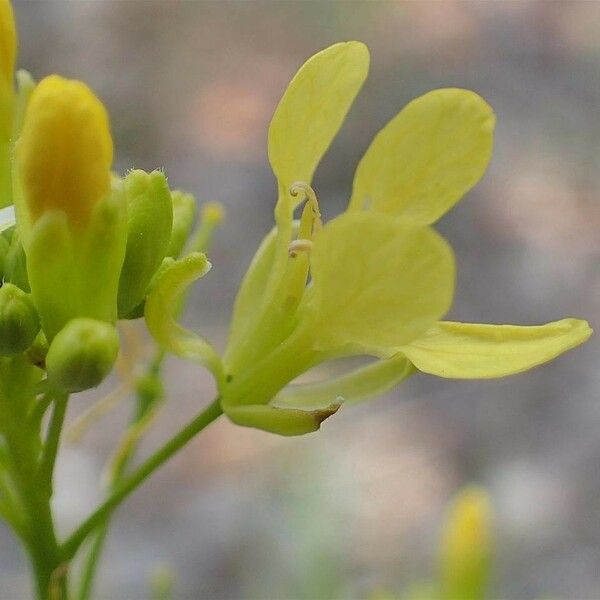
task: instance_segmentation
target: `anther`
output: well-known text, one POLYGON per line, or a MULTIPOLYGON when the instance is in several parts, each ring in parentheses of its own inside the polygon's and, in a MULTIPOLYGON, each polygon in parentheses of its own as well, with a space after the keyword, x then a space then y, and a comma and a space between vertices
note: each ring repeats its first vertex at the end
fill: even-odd
POLYGON ((312 241, 307 239, 298 239, 291 242, 288 247, 288 254, 290 258, 294 258, 300 253, 310 253, 313 245, 312 241))

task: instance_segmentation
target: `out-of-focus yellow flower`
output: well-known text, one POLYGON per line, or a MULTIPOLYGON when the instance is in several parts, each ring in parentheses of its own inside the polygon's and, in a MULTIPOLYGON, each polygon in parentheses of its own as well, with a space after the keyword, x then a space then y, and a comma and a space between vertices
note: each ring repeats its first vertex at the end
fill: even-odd
POLYGON ((469 486, 459 493, 451 506, 444 529, 440 549, 440 578, 442 597, 447 600, 481 600, 485 599, 489 577, 492 542, 492 514, 490 498, 486 491, 476 486, 469 486))
POLYGON ((30 225, 36 222, 46 211, 57 210, 63 212, 71 229, 81 229, 88 224, 95 206, 109 193, 111 182, 110 170, 113 154, 113 146, 109 128, 108 116, 103 105, 84 83, 52 75, 41 81, 32 93, 27 110, 23 129, 17 147, 17 173, 20 188, 27 209, 30 225))

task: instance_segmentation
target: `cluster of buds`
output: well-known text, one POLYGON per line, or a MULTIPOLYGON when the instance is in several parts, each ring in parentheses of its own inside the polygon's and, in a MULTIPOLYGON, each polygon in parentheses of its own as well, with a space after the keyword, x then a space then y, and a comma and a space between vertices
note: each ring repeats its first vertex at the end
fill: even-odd
POLYGON ((154 276, 166 257, 176 258, 183 249, 195 221, 195 200, 191 195, 170 190, 164 172, 133 170, 121 177, 112 172, 113 146, 108 114, 100 99, 82 82, 51 75, 37 83, 24 71, 15 74, 16 36, 12 9, 8 0, 0 0, 0 34, 2 53, 0 57, 0 205, 3 209, 0 230, 0 273, 3 283, 0 292, 0 355, 25 354, 47 370, 49 384, 68 393, 97 386, 111 370, 119 350, 119 339, 115 326, 118 319, 131 319, 143 316, 145 299, 154 276))

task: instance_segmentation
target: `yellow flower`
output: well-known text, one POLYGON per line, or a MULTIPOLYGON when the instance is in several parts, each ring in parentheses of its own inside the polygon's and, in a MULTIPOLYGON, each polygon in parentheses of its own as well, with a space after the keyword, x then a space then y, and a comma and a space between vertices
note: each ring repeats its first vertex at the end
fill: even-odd
MULTIPOLYGON (((316 430, 323 419, 334 413, 344 400, 358 400, 387 389, 418 369, 444 377, 497 377, 531 368, 586 340, 591 332, 586 322, 570 319, 535 327, 499 326, 440 322, 451 305, 454 289, 454 260, 451 248, 431 226, 481 179, 491 156, 495 117, 489 105, 474 92, 458 89, 438 89, 412 101, 376 136, 358 166, 347 211, 323 226, 317 197, 310 186, 313 173, 341 125, 368 73, 369 55, 366 46, 356 41, 332 45, 309 59, 294 77, 278 106, 269 129, 269 159, 279 185, 274 228, 265 238, 249 267, 236 299, 229 340, 221 367, 215 369, 223 409, 234 422, 286 435, 296 435, 316 430), (297 376, 325 360, 352 355, 369 355, 381 360, 338 379, 315 384, 288 386, 297 376), (294 210, 305 201, 299 220, 294 220, 294 210)), ((187 331, 187 342, 175 349, 180 355, 193 356, 187 331)), ((196 346, 198 359, 207 349, 204 342, 196 346)), ((212 350, 204 364, 216 364, 212 350)))

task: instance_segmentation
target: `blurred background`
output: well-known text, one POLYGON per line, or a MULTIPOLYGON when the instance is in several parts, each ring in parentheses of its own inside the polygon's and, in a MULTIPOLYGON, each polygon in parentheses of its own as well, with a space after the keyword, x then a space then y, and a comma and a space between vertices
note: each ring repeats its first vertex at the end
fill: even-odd
MULTIPOLYGON (((411 99, 436 87, 467 87, 487 98, 499 117, 493 163, 482 181, 438 226, 456 250, 459 273, 452 319, 479 322, 535 324, 568 316, 584 317, 600 326, 600 2, 455 2, 310 2, 217 2, 162 0, 15 0, 21 37, 20 64, 38 78, 53 72, 86 80, 107 104, 112 117, 118 169, 165 167, 172 186, 192 190, 200 201, 219 200, 228 213, 211 252, 214 270, 196 286, 185 321, 223 348, 236 288, 262 236, 270 229, 276 190, 266 157, 266 134, 270 117, 288 81, 308 55, 338 40, 357 39, 368 43, 372 54, 372 71, 341 132, 319 168, 314 183, 327 218, 344 209, 356 164, 375 133, 411 99)), ((341 411, 316 434, 291 440, 233 426, 223 419, 200 436, 118 511, 107 545, 97 596, 104 600, 147 599, 149 582, 156 570, 170 569, 175 577, 175 599, 297 599, 362 598, 381 587, 395 592, 429 576, 446 503, 463 483, 478 482, 490 490, 497 513, 494 596, 501 599, 600 597, 600 345, 594 340, 535 371, 502 380, 474 382, 446 381, 419 374, 383 398, 341 411)), ((102 469, 126 423, 133 404, 125 400, 77 443, 67 443, 60 455, 55 506, 62 531, 68 532, 102 499, 102 469)), ((171 360, 166 366, 168 402, 142 448, 147 453, 212 398, 211 378, 191 364, 171 360)), ((9 600, 29 598, 29 575, 20 547, 0 524, 0 598, 9 600)), ((99 397, 96 393, 71 404, 73 420, 99 397)))

